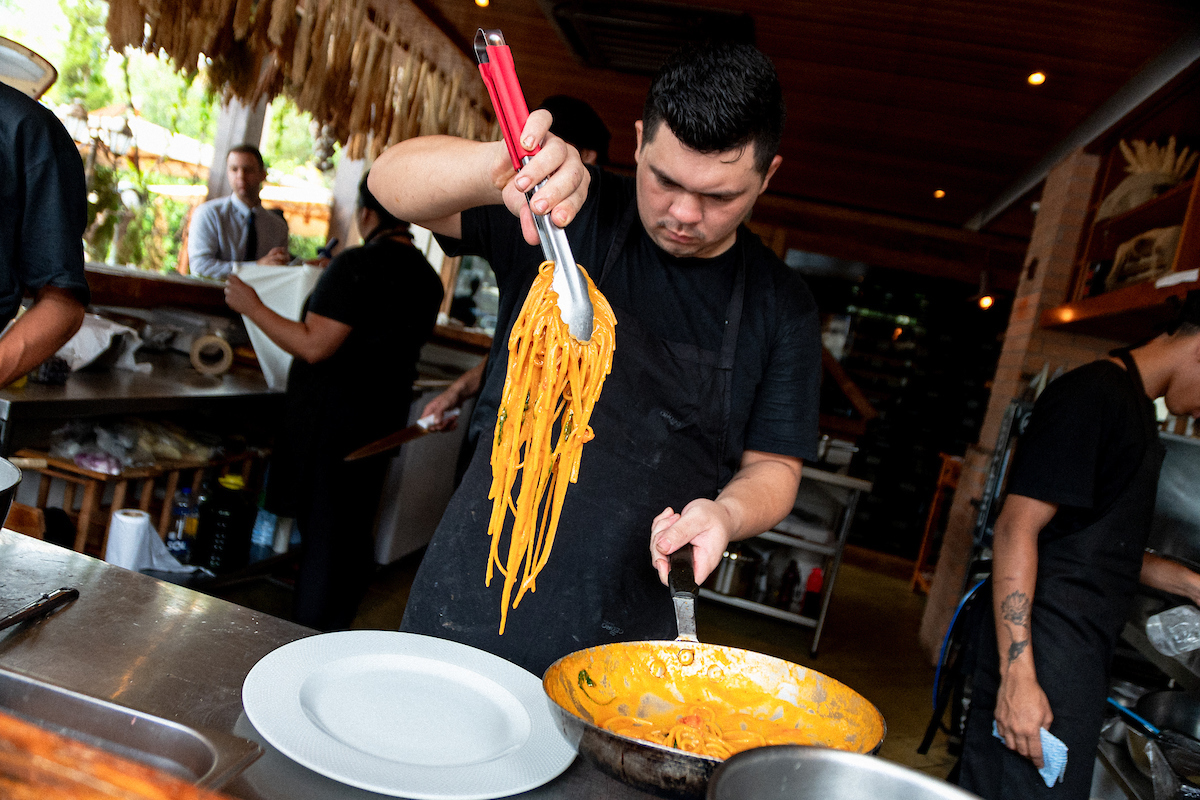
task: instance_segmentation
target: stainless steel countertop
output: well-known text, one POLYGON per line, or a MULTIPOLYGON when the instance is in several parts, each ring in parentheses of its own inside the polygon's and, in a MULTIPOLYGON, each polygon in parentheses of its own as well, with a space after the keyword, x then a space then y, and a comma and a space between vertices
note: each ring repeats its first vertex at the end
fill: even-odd
MULTIPOLYGON (((0 529, 0 615, 18 609, 46 591, 69 585, 81 591, 79 599, 42 619, 0 632, 0 666, 56 685, 188 725, 259 738, 242 713, 240 694, 245 675, 261 657, 284 644, 317 633, 307 628, 9 531, 0 529)), ((233 797, 254 800, 375 800, 383 796, 344 786, 301 767, 267 746, 266 755, 222 790, 233 797)), ((549 784, 518 797, 549 800, 560 798, 639 800, 652 797, 603 775, 580 757, 567 771, 549 784)))
POLYGON ((22 417, 39 417, 56 416, 85 404, 89 405, 89 413, 126 412, 131 405, 142 406, 155 403, 163 406, 199 398, 235 398, 258 395, 283 394, 269 389, 263 375, 258 369, 236 366, 222 376, 203 376, 193 369, 187 356, 179 353, 139 354, 137 360, 152 363, 153 369, 149 374, 113 368, 105 371, 72 373, 63 387, 29 383, 22 389, 0 389, 0 418, 9 419, 18 409, 22 417))

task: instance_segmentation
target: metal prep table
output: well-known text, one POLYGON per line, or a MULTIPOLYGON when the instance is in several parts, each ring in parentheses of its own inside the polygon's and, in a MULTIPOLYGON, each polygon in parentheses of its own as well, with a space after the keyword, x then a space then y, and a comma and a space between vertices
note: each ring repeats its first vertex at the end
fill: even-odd
POLYGON ((171 352, 138 356, 154 368, 149 374, 115 369, 100 372, 78 372, 70 374, 64 386, 28 383, 21 389, 0 389, 0 454, 7 455, 22 447, 43 445, 50 431, 70 419, 111 415, 127 415, 203 410, 232 419, 269 419, 282 410, 283 392, 270 390, 260 370, 236 365, 222 376, 204 376, 193 369, 187 356, 171 352))
MULTIPOLYGON (((79 589, 80 598, 45 618, 0 632, 0 666, 65 688, 188 725, 257 739, 257 735, 243 716, 240 692, 245 676, 260 658, 284 644, 317 633, 310 629, 9 531, 0 529, 0 611, 12 611, 45 592, 66 585, 79 589)), ((220 791, 245 800, 380 800, 383 796, 342 785, 299 766, 267 745, 265 755, 220 791)), ((546 786, 518 796, 532 800, 607 798, 614 800, 644 800, 652 796, 610 779, 580 757, 565 772, 546 786)))

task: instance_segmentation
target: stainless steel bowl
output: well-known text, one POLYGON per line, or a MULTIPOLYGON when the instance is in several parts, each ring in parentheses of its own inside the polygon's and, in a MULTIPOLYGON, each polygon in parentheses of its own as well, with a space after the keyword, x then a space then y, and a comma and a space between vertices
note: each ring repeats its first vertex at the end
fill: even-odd
POLYGON ((0 525, 6 519, 18 486, 21 480, 22 471, 10 462, 4 459, 0 459, 0 525))
POLYGON ((716 769, 709 784, 707 800, 880 800, 979 800, 976 796, 946 782, 873 756, 822 748, 789 745, 751 749, 733 756, 716 769))
MULTIPOLYGON (((1200 740, 1200 694, 1175 690, 1162 690, 1145 694, 1136 702, 1135 711, 1158 728, 1170 730, 1200 740)), ((1127 747, 1134 764, 1143 775, 1150 776, 1149 760, 1145 752, 1146 737, 1130 725, 1126 725, 1127 747)))

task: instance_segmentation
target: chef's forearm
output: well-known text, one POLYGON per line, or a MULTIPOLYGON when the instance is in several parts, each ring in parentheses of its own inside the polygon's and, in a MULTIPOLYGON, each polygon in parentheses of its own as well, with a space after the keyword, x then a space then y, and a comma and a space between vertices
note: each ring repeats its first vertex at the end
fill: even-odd
POLYGON ((715 500, 728 514, 732 524, 730 540, 735 541, 752 537, 770 529, 790 513, 794 505, 802 470, 801 459, 757 451, 745 451, 740 468, 715 500))
POLYGON ((1037 544, 1039 533, 1053 516, 1057 506, 1018 495, 1009 495, 994 527, 993 550, 993 601, 1002 680, 1013 669, 1028 675, 1034 675, 1031 638, 1032 603, 1036 587, 1038 556, 1037 544))
POLYGON ((1144 553, 1140 578, 1141 583, 1157 589, 1188 598, 1192 603, 1200 605, 1200 575, 1182 564, 1150 553, 1144 553))
POLYGON ((473 207, 502 203, 501 189, 492 182, 492 171, 499 153, 505 152, 503 142, 482 143, 448 136, 422 136, 400 142, 381 154, 372 167, 369 178, 369 189, 390 213, 401 219, 419 224, 439 234, 457 237, 461 235, 460 212, 473 207))
POLYGON ((73 336, 82 324, 85 311, 84 306, 72 292, 56 287, 46 286, 37 292, 34 304, 18 319, 0 340, 0 386, 4 386, 33 369, 52 355, 73 336))
POLYGON ((316 363, 330 357, 344 341, 350 330, 349 326, 311 313, 307 314, 304 321, 289 320, 260 303, 245 313, 271 340, 287 353, 308 363, 316 363))

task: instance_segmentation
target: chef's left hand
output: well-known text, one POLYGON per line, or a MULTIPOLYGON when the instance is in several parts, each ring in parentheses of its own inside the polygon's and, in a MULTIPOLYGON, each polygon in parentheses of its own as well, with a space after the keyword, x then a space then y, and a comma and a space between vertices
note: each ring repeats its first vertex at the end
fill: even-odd
POLYGON ((249 314, 256 306, 261 305, 261 301, 255 290, 235 275, 231 274, 228 278, 224 290, 226 303, 232 310, 240 314, 249 314))
POLYGON ((733 529, 733 521, 726 509, 714 500, 696 499, 687 504, 679 514, 668 507, 652 521, 650 548, 652 563, 664 585, 668 584, 669 555, 685 546, 692 545, 696 583, 701 584, 718 565, 730 541, 733 529))

